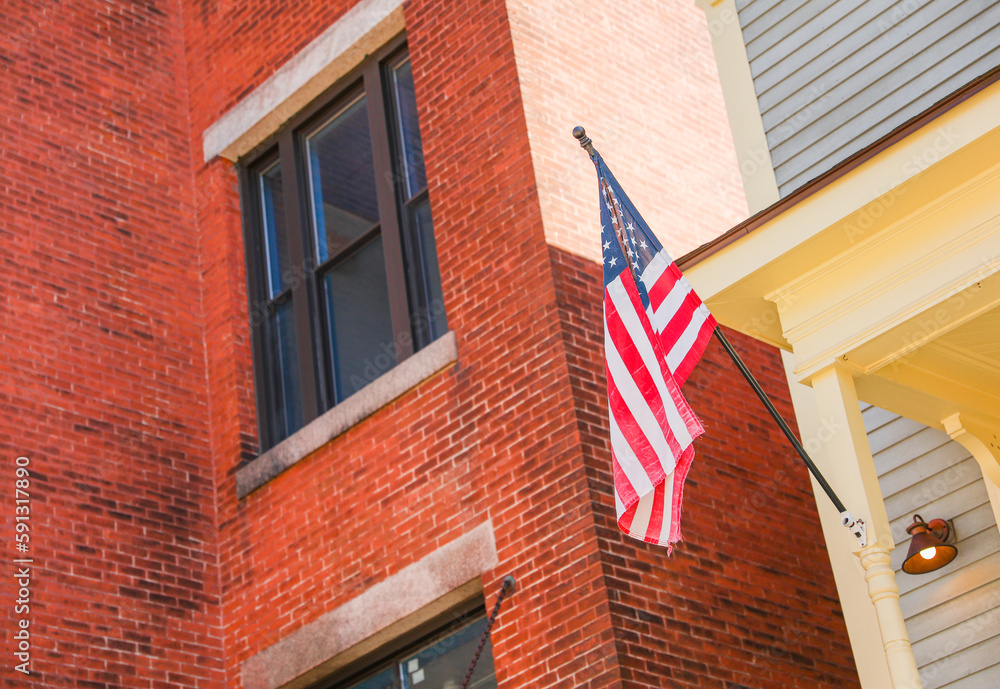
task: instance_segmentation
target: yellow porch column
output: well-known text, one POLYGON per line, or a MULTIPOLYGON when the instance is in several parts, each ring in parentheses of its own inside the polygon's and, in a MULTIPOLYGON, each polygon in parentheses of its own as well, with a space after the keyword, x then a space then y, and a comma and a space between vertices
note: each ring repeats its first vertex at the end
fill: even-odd
POLYGON ((866 522, 868 542, 862 549, 855 540, 852 546, 864 569, 869 596, 875 608, 883 648, 893 689, 921 689, 921 682, 899 602, 899 591, 890 562, 890 553, 894 545, 863 421, 852 375, 847 369, 835 364, 815 373, 811 379, 819 416, 838 432, 831 433, 824 440, 832 474, 827 477, 848 509, 866 522))
MULTIPOLYGON (((857 540, 841 525, 838 511, 818 483, 812 478, 812 483, 817 509, 858 674, 862 689, 884 689, 892 685, 881 640, 876 612, 870 598, 860 561, 851 550, 857 548, 857 540)), ((835 464, 828 452, 828 441, 847 426, 838 426, 821 417, 817 409, 816 396, 811 388, 799 382, 794 373, 795 361, 791 353, 783 350, 782 357, 801 440, 814 461, 843 499, 848 499, 841 475, 835 476, 835 464)), ((866 519, 868 516, 856 511, 855 515, 866 519)), ((855 509, 851 498, 851 509, 855 509)))

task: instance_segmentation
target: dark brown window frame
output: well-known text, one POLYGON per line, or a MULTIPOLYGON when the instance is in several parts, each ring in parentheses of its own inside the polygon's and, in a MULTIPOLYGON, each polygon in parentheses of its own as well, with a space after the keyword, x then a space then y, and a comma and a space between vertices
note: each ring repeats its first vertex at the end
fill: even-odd
POLYGON ((246 258, 260 450, 267 450, 295 431, 281 428, 284 422, 276 419, 276 375, 266 342, 270 334, 269 315, 278 303, 292 302, 302 428, 343 399, 337 399, 321 301, 320 282, 329 270, 377 234, 382 238, 389 299, 389 312, 399 364, 430 341, 416 333, 413 321, 420 305, 414 303, 415 291, 408 283, 416 271, 425 269, 414 248, 404 245, 404 233, 409 232, 403 208, 427 200, 427 186, 407 197, 403 176, 392 152, 398 149, 386 67, 408 52, 405 33, 398 35, 299 112, 270 137, 238 161, 246 258), (375 172, 379 222, 354 241, 318 264, 312 241, 312 213, 304 139, 360 94, 365 93, 375 172), (268 293, 267 260, 258 174, 277 161, 281 168, 290 271, 289 286, 273 300, 268 293))

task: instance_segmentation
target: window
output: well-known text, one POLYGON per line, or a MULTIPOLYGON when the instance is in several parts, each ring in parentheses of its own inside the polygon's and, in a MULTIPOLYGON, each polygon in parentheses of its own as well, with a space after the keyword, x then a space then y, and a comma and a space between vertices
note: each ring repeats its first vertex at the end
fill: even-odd
MULTIPOLYGON (((314 689, 459 689, 486 627, 487 620, 480 610, 477 616, 460 618, 446 628, 407 646, 358 672, 344 673, 316 685, 314 689)), ((488 637, 468 685, 469 689, 497 689, 490 639, 488 637)))
POLYGON ((261 449, 266 450, 447 332, 409 55, 401 39, 367 60, 344 83, 314 102, 241 163, 261 449))

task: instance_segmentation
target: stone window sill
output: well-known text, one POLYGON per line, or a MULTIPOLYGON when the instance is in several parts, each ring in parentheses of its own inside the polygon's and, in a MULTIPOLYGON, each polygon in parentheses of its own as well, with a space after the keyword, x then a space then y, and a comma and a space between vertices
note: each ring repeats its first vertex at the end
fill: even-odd
POLYGON ((347 430, 433 375, 458 361, 455 332, 449 332, 407 359, 305 426, 236 472, 237 497, 241 499, 279 475, 347 430))

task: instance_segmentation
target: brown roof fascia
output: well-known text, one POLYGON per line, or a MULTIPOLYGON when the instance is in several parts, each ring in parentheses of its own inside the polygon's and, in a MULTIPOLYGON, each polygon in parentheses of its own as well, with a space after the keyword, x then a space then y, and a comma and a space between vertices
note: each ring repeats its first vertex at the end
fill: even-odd
POLYGON ((760 211, 724 233, 681 257, 676 263, 682 270, 697 263, 753 231, 862 164, 884 150, 925 126, 954 107, 1000 79, 1000 64, 950 94, 921 113, 903 123, 881 138, 857 152, 821 175, 811 180, 768 207, 760 211))

